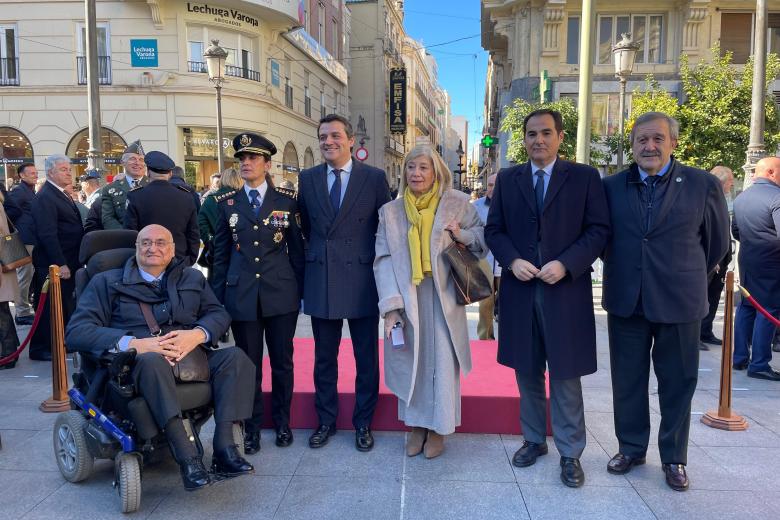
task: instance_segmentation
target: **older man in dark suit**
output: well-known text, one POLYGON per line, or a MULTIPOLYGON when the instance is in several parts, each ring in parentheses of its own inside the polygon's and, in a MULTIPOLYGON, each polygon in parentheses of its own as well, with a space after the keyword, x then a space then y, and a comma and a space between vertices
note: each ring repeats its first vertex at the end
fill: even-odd
POLYGON ((596 335, 592 301, 591 266, 603 249, 609 235, 609 218, 601 180, 596 168, 559 159, 557 153, 564 136, 562 118, 559 112, 544 109, 530 113, 524 121, 524 144, 530 158, 527 163, 499 172, 485 228, 486 242, 500 264, 508 267, 513 276, 504 275, 499 293, 499 363, 515 369, 521 396, 521 420, 525 442, 513 457, 513 464, 522 468, 534 464, 538 456, 547 454, 545 368, 549 369, 551 409, 554 442, 561 456, 561 479, 566 486, 575 487, 583 485, 585 477, 579 459, 585 447, 586 435, 580 377, 596 371, 596 335))
MULTIPOLYGON (((60 266, 63 319, 66 326, 75 306, 73 276, 79 267, 78 258, 79 249, 84 232, 80 213, 75 203, 68 193, 72 188, 73 181, 70 159, 63 155, 53 155, 45 158, 46 182, 36 195, 31 206, 31 212, 36 245, 33 252, 33 263, 35 267, 35 284, 39 290, 43 287, 50 265, 60 266)), ((31 340, 29 354, 31 360, 51 361, 50 330, 50 307, 48 299, 37 328, 31 340)))
POLYGON ((315 374, 316 408, 320 424, 308 441, 312 448, 323 447, 334 433, 338 408, 337 382, 338 374, 337 358, 344 318, 348 320, 356 364, 355 403, 353 422, 356 432, 356 446, 359 451, 370 451, 374 443, 370 425, 378 398, 379 374, 378 349, 378 298, 373 272, 373 261, 375 254, 375 236, 378 224, 378 209, 391 199, 384 171, 353 160, 351 156, 354 134, 350 122, 341 116, 329 114, 320 121, 318 132, 320 147, 325 163, 300 173, 298 198, 303 234, 308 239, 304 283, 304 312, 310 315, 315 342, 315 374))
POLYGON ((620 450, 608 463, 608 471, 615 474, 625 474, 635 465, 644 464, 650 431, 648 387, 651 357, 657 378, 661 417, 658 444, 667 484, 674 490, 684 491, 689 485, 686 469, 691 403, 698 377, 700 321, 708 314, 707 277, 729 250, 728 211, 721 186, 717 178, 707 172, 682 165, 671 154, 677 144, 679 124, 664 113, 650 112, 638 117, 631 132, 632 151, 635 162, 626 170, 606 179, 604 183, 611 214, 612 235, 604 254, 604 281, 603 304, 608 317, 615 428, 620 450))

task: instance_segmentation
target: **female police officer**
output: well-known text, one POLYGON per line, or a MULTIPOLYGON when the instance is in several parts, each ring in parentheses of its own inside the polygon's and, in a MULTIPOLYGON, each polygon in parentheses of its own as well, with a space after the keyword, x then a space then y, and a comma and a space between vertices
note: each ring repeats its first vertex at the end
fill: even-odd
POLYGON ((234 155, 239 161, 243 187, 221 195, 217 199, 219 209, 214 240, 213 273, 210 282, 215 293, 232 317, 232 328, 237 346, 245 351, 257 367, 252 418, 246 422, 245 450, 249 455, 259 451, 263 408, 261 384, 262 376, 263 334, 267 343, 272 373, 272 416, 276 430, 276 446, 289 446, 294 441, 289 425, 290 406, 293 390, 293 340, 303 288, 304 258, 303 239, 300 230, 297 203, 290 192, 273 186, 269 173, 272 155, 276 153, 275 145, 264 137, 250 133, 242 133, 233 140, 234 155))

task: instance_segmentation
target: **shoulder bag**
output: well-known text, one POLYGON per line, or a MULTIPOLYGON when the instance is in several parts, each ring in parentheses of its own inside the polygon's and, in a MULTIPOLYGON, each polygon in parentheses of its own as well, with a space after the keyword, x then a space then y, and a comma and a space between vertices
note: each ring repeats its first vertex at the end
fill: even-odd
POLYGON ((467 305, 487 298, 493 294, 492 283, 479 266, 479 260, 466 246, 455 239, 454 234, 450 231, 452 243, 446 247, 442 253, 447 259, 451 267, 450 271, 456 290, 456 302, 461 305, 467 305))
POLYGON ((18 232, 9 219, 7 219, 9 227, 10 233, 5 235, 0 235, 0 265, 2 265, 2 272, 5 273, 13 271, 20 267, 31 263, 32 260, 18 232))

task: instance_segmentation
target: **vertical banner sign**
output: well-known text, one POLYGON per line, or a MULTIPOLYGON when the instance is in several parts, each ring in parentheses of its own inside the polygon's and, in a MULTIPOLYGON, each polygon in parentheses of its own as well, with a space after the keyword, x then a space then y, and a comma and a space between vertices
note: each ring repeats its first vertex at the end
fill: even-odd
POLYGON ((280 74, 280 63, 275 60, 271 60, 271 71, 272 85, 276 87, 281 87, 280 74))
POLYGON ((390 116, 390 133, 406 133, 406 70, 402 68, 397 68, 390 71, 390 95, 391 99, 390 116))

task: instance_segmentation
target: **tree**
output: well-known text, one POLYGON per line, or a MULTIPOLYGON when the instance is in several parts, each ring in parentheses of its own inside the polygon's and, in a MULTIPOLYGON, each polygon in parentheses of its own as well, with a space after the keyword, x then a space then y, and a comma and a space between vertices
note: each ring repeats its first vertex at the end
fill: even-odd
MULTIPOLYGON (((645 92, 634 91, 632 98, 632 110, 626 129, 627 134, 639 115, 648 111, 660 111, 677 118, 680 123, 680 136, 675 156, 685 163, 707 170, 719 164, 729 166, 739 178, 743 175, 741 169, 745 161, 748 142, 752 93, 753 61, 752 56, 741 72, 732 65, 732 52, 721 55, 720 47, 716 45, 710 51, 713 58, 708 62, 703 60, 692 67, 687 55, 682 55, 680 61, 680 72, 683 101, 678 107, 677 100, 650 76, 647 80, 645 92)), ((766 115, 765 126, 765 140, 766 148, 772 155, 780 142, 780 113, 772 97, 767 94, 765 102, 766 115)), ((767 58, 766 90, 780 72, 780 57, 771 53, 767 58)))
MULTIPOLYGON (((523 142, 524 135, 523 130, 523 121, 526 116, 533 111, 542 108, 555 110, 561 113, 563 121, 564 139, 559 150, 559 156, 573 161, 576 156, 576 140, 578 120, 578 114, 576 106, 570 98, 561 98, 561 99, 546 103, 530 103, 522 99, 516 99, 511 107, 507 108, 505 116, 501 124, 500 130, 510 134, 508 145, 507 159, 517 163, 526 162, 528 158, 523 142)), ((601 138, 597 135, 591 135, 591 164, 605 164, 608 160, 608 154, 601 145, 601 138)))

